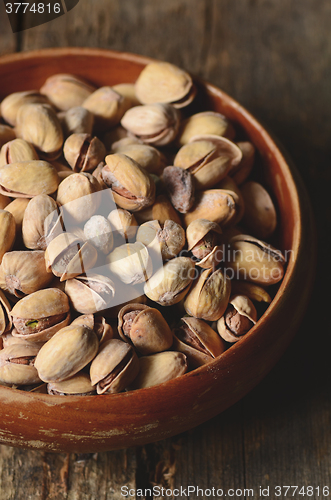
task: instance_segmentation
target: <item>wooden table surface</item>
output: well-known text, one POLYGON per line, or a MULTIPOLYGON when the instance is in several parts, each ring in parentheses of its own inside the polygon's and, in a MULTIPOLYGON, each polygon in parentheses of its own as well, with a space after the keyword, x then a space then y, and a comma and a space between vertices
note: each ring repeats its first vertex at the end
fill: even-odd
MULTIPOLYGON (((1 1, 0 6, 0 54, 57 46, 90 46, 135 52, 175 63, 221 87, 256 115, 283 143, 296 163, 307 186, 315 212, 319 243, 319 253, 316 286, 303 323, 293 343, 276 367, 256 389, 227 411, 195 429, 173 438, 143 447, 85 456, 55 454, 0 447, 0 500, 66 500, 121 499, 121 487, 150 488, 154 485, 175 488, 191 486, 240 490, 254 489, 254 496, 248 491, 234 491, 234 498, 260 498, 259 487, 270 488, 268 498, 324 498, 322 486, 331 486, 331 425, 329 279, 331 205, 330 201, 331 155, 331 2, 326 0, 81 0, 79 4, 64 16, 43 25, 13 35, 1 1), (279 485, 314 486, 313 495, 292 495, 293 490, 277 496, 279 485)), ((189 494, 189 499, 203 498, 201 492, 189 494)), ((29 19, 22 19, 22 27, 29 27, 29 19)), ((146 499, 154 498, 147 491, 146 499)))

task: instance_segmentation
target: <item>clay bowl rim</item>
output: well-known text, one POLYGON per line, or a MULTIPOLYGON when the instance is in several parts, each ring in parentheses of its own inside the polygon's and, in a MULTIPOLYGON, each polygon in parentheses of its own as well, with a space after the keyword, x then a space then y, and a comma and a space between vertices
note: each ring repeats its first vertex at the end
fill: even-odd
MULTIPOLYGON (((261 330, 266 327, 266 323, 272 321, 286 297, 285 291, 296 269, 302 233, 302 213, 297 185, 292 170, 297 175, 293 166, 288 164, 274 140, 257 119, 234 99, 216 86, 204 80, 204 79, 192 77, 203 85, 210 94, 225 100, 230 107, 236 108, 237 111, 245 120, 260 136, 274 156, 281 169, 282 173, 291 193, 291 201, 294 214, 294 223, 292 243, 292 257, 288 263, 283 279, 272 301, 263 315, 252 329, 241 339, 222 354, 209 363, 170 381, 148 388, 111 395, 87 396, 83 397, 79 396, 60 396, 20 391, 15 391, 15 400, 30 398, 28 399, 49 403, 53 406, 69 407, 78 402, 90 409, 91 402, 98 398, 98 406, 104 403, 105 409, 108 403, 119 404, 122 398, 151 395, 164 387, 176 389, 188 379, 211 370, 219 365, 226 365, 229 358, 233 356, 237 351, 242 349, 256 337, 262 334, 261 330)), ((0 57, 0 67, 9 64, 26 60, 40 60, 46 56, 53 57, 75 56, 80 57, 84 56, 91 57, 95 56, 126 61, 140 65, 144 65, 159 60, 152 58, 132 53, 97 48, 75 47, 62 47, 29 51, 21 53, 8 54, 0 57)), ((0 394, 13 394, 13 388, 0 386, 0 394)))

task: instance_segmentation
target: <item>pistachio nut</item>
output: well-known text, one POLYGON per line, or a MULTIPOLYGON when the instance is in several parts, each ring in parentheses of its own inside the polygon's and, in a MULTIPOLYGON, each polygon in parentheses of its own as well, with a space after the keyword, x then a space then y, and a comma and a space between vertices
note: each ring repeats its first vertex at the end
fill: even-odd
POLYGON ((189 363, 190 367, 194 369, 207 363, 224 352, 225 348, 225 344, 217 333, 203 320, 192 317, 183 317, 181 320, 181 325, 174 329, 174 342, 173 349, 186 355, 189 363))
POLYGON ((58 206, 54 199, 47 195, 42 194, 36 196, 30 200, 29 200, 24 213, 22 224, 22 232, 24 244, 27 248, 34 250, 35 249, 45 250, 47 246, 46 241, 45 226, 45 222, 48 216, 53 213, 58 214, 58 206))
POLYGON ((75 310, 83 314, 93 314, 102 311, 111 307, 115 294, 115 286, 111 279, 107 277, 91 273, 87 276, 78 276, 73 279, 67 280, 65 286, 65 292, 68 296, 72 306, 75 310))
POLYGON ((164 224, 166 220, 171 220, 175 222, 179 225, 182 225, 182 222, 178 213, 173 206, 166 195, 160 195, 156 197, 154 204, 150 207, 136 213, 136 218, 139 224, 149 221, 154 220, 158 220, 160 224, 164 224))
POLYGON ((161 252, 162 260, 168 260, 176 257, 183 248, 185 244, 185 230, 178 224, 171 220, 167 220, 162 225, 156 220, 152 221, 149 221, 141 225, 138 229, 136 239, 145 245, 150 252, 154 250, 158 256, 161 252))
POLYGON ((245 208, 245 212, 243 218, 243 222, 250 232, 258 238, 265 239, 272 235, 277 225, 277 217, 275 208, 272 199, 264 187, 260 183, 253 181, 249 181, 241 186, 241 192, 244 200, 245 208))
POLYGON ((141 72, 135 84, 135 93, 140 102, 145 104, 160 103, 170 103, 177 108, 181 108, 191 103, 197 93, 190 74, 175 65, 165 62, 152 62, 145 67, 141 72))
POLYGON ((3 257, 0 267, 0 288, 19 298, 37 291, 48 286, 52 279, 52 275, 47 272, 45 264, 44 251, 34 250, 36 251, 16 251, 6 252, 3 257))
POLYGON ((233 165, 239 164, 242 157, 242 153, 239 147, 233 142, 223 137, 214 135, 201 135, 192 137, 189 143, 180 148, 174 160, 174 165, 187 170, 193 175, 196 187, 198 190, 211 188, 225 177, 233 165))
POLYGON ((95 385, 92 385, 90 378, 88 374, 83 372, 80 372, 72 377, 66 380, 56 382, 52 382, 47 384, 47 393, 51 395, 69 396, 87 396, 96 394, 96 389, 95 385))
POLYGON ((15 92, 5 97, 1 103, 0 108, 0 113, 4 120, 9 124, 16 127, 17 121, 17 114, 19 110, 23 105, 28 104, 50 104, 50 103, 47 97, 36 91, 32 90, 32 91, 15 92))
POLYGON ((229 139, 233 139, 234 135, 234 130, 228 119, 223 115, 217 112, 209 111, 204 111, 193 115, 184 120, 181 124, 177 140, 178 144, 182 146, 188 143, 194 136, 205 135, 210 135, 223 136, 229 139))
POLYGON ((141 168, 137 162, 126 156, 121 154, 115 154, 106 156, 106 165, 101 172, 101 176, 104 183, 111 188, 115 203, 124 209, 132 211, 138 211, 153 204, 155 197, 155 185, 148 173, 141 168))
POLYGON ((232 280, 232 285, 231 290, 234 295, 245 295, 250 299, 259 302, 264 302, 270 304, 272 299, 268 292, 261 286, 247 281, 236 280, 232 280))
POLYGON ((94 92, 95 87, 88 83, 83 79, 71 74, 54 74, 47 79, 40 90, 41 94, 46 95, 50 102, 60 110, 69 110, 69 109, 77 106, 81 106, 84 101, 94 92))
POLYGON ((251 236, 241 234, 232 238, 230 242, 230 247, 227 264, 235 275, 237 279, 246 280, 263 285, 269 285, 277 283, 283 278, 285 261, 281 252, 269 244, 251 236))
POLYGON ((6 125, 0 124, 0 148, 2 148, 4 144, 15 139, 16 138, 16 134, 14 130, 10 127, 6 125))
POLYGON ((237 185, 241 184, 246 180, 250 173, 253 167, 255 159, 255 147, 251 142, 247 141, 239 142, 238 141, 237 146, 242 150, 242 158, 239 164, 235 165, 230 169, 229 174, 233 179, 237 185))
POLYGON ((63 131, 59 120, 55 112, 50 106, 42 104, 26 104, 19 109, 17 116, 17 122, 16 129, 18 137, 22 138, 33 145, 39 155, 45 159, 55 159, 60 156, 63 143, 63 131))
POLYGON ((112 146, 112 152, 124 154, 129 157, 135 161, 144 169, 149 173, 159 175, 161 174, 165 166, 165 158, 163 154, 158 150, 152 146, 146 144, 125 144, 129 141, 126 141, 124 146, 122 142, 119 146, 120 141, 118 141, 116 147, 112 146))
POLYGON ((223 259, 223 249, 220 244, 220 236, 222 233, 221 227, 217 223, 204 219, 196 219, 189 224, 186 230, 186 234, 188 245, 188 250, 192 252, 193 256, 197 259, 197 264, 203 268, 209 268, 218 265, 223 259))
POLYGON ((4 335, 5 333, 10 331, 12 326, 12 321, 10 311, 11 311, 11 307, 9 301, 1 289, 0 291, 0 336, 4 335))
POLYGON ((107 255, 111 250, 113 246, 113 239, 112 228, 109 220, 104 217, 100 215, 94 215, 85 223, 84 228, 84 235, 87 240, 98 250, 107 255))
POLYGON ((81 241, 78 237, 71 233, 62 233, 57 236, 49 243, 45 252, 46 269, 49 273, 53 272, 54 275, 60 277, 61 281, 67 280, 84 273, 89 269, 93 267, 97 260, 97 250, 90 243, 81 241))
POLYGON ((24 338, 27 340, 35 342, 47 341, 59 330, 69 324, 70 318, 70 308, 68 298, 66 294, 57 288, 47 288, 33 293, 23 298, 16 303, 11 312, 12 319, 15 329, 11 332, 15 336, 24 338))
POLYGON ((139 105, 141 103, 138 99, 135 93, 135 85, 132 83, 120 83, 113 86, 112 85, 112 89, 124 97, 130 106, 131 107, 139 105))
POLYGON ((19 385, 28 385, 41 382, 34 364, 35 360, 39 350, 39 347, 31 345, 24 345, 14 344, 9 346, 8 346, 0 351, 0 381, 8 384, 19 385))
POLYGON ((137 231, 138 225, 134 215, 128 211, 123 209, 118 208, 110 212, 107 218, 111 225, 113 233, 118 234, 126 243, 134 239, 137 231))
POLYGON ((169 326, 159 310, 137 303, 133 303, 125 306, 120 310, 118 317, 118 331, 120 336, 124 341, 129 342, 143 355, 147 355, 152 354, 170 349, 173 341, 173 336, 169 326))
POLYGON ((135 379, 139 371, 139 360, 131 345, 117 339, 111 339, 102 344, 97 355, 91 363, 90 372, 90 377, 93 385, 97 385, 97 394, 109 393, 112 394, 121 392, 135 379))
MULTIPOLYGON (((87 220, 95 214, 101 202, 101 187, 97 179, 87 172, 82 172, 80 173, 76 173, 62 180, 62 181, 59 185, 57 195, 57 202, 64 207, 65 213, 74 221, 79 223, 87 220)), ((1 170, 0 172, 0 180, 1 178, 1 170)))
POLYGON ((9 212, 5 210, 0 210, 0 264, 3 257, 6 252, 10 251, 13 246, 15 239, 16 228, 15 219, 13 215, 9 212))
POLYGON ((97 316, 93 314, 82 315, 77 317, 71 324, 72 325, 76 324, 86 326, 92 329, 98 337, 100 344, 114 337, 114 333, 111 325, 107 323, 105 318, 101 316, 97 316))
POLYGON ((133 285, 145 282, 152 274, 153 269, 152 266, 152 261, 145 245, 140 242, 128 243, 115 248, 107 257, 108 267, 112 273, 124 283, 133 285))
POLYGON ((190 172, 182 168, 175 166, 169 166, 164 169, 162 176, 162 180, 163 182, 171 202, 175 209, 180 212, 185 214, 191 209, 194 203, 195 195, 194 196, 195 189, 193 177, 190 172))
POLYGON ((171 143, 175 138, 178 131, 180 120, 180 116, 178 111, 174 107, 169 104, 163 104, 157 103, 148 105, 136 106, 129 109, 124 115, 121 121, 121 125, 130 133, 137 137, 147 144, 152 144, 156 146, 163 146, 171 143))
POLYGON ((219 224, 222 228, 234 223, 237 213, 238 208, 236 206, 236 202, 232 195, 225 190, 219 189, 211 189, 209 190, 197 192, 194 205, 191 210, 184 215, 184 220, 186 227, 194 220, 199 219, 206 219, 219 224))
POLYGON ((104 131, 119 124, 122 117, 131 104, 130 100, 114 90, 112 87, 106 86, 96 90, 83 102, 82 106, 86 109, 93 113, 95 122, 95 127, 97 131, 104 131))
POLYGON ((38 372, 40 379, 48 383, 59 382, 72 377, 85 367, 96 355, 99 347, 99 342, 97 337, 93 330, 85 326, 79 325, 71 325, 61 329, 49 340, 40 349, 35 360, 35 366, 38 372))
POLYGON ((229 301, 231 290, 231 282, 221 269, 214 270, 210 268, 203 271, 201 275, 197 278, 185 299, 184 303, 184 307, 188 315, 208 321, 214 321, 219 319, 224 313, 229 301))
POLYGON ((61 112, 57 115, 60 121, 65 137, 67 137, 73 134, 92 134, 94 121, 94 116, 91 112, 84 108, 80 106, 76 106, 71 108, 66 111, 61 112))
POLYGON ((227 308, 223 316, 217 321, 217 329, 221 337, 228 342, 234 343, 244 336, 255 324, 257 320, 257 313, 254 305, 249 298, 243 295, 233 295, 230 300, 227 308))
POLYGON ((33 146, 29 143, 23 139, 18 138, 10 141, 3 145, 0 152, 0 166, 2 166, 11 163, 15 163, 23 161, 36 160, 40 160, 33 146))
POLYGON ((144 287, 144 292, 148 298, 164 306, 169 306, 177 303, 181 301, 183 297, 187 294, 195 277, 195 268, 194 263, 189 257, 177 257, 165 263, 163 267, 159 268, 156 272, 147 282, 144 287))
POLYGON ((139 374, 129 388, 134 390, 151 387, 168 381, 184 374, 187 370, 187 358, 183 353, 172 351, 168 351, 159 353, 148 356, 139 358, 140 369, 139 374))
POLYGON ((63 151, 65 158, 74 171, 75 172, 91 171, 96 168, 99 163, 103 160, 106 154, 106 150, 104 144, 97 138, 85 133, 74 133, 67 138, 64 144, 63 151))
POLYGON ((31 198, 40 194, 52 194, 57 190, 60 180, 54 167, 46 161, 38 160, 32 160, 28 161, 13 163, 0 167, 0 191, 1 193, 11 197, 31 198))

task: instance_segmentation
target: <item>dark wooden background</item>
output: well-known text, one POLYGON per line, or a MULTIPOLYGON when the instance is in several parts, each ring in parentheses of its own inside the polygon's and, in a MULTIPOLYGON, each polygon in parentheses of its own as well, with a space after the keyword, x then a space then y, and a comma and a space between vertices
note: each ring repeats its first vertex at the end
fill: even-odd
MULTIPOLYGON (((146 487, 154 484, 172 487, 196 485, 202 488, 254 488, 257 499, 259 486, 270 487, 270 498, 275 498, 275 485, 331 486, 331 396, 330 392, 331 320, 329 311, 330 293, 330 260, 331 184, 331 0, 80 0, 78 6, 64 16, 41 26, 13 35, 2 3, 0 3, 0 54, 57 46, 90 46, 135 52, 175 63, 221 87, 251 111, 279 138, 293 158, 306 184, 315 212, 319 243, 318 269, 315 290, 304 321, 291 347, 265 380, 251 393, 227 411, 198 428, 171 439, 140 448, 97 454, 92 456, 60 455, 0 447, 0 500, 40 500, 104 500, 121 498, 121 486, 146 487)), ((316 492, 309 498, 320 499, 316 492)), ((202 496, 190 495, 191 500, 202 496)))

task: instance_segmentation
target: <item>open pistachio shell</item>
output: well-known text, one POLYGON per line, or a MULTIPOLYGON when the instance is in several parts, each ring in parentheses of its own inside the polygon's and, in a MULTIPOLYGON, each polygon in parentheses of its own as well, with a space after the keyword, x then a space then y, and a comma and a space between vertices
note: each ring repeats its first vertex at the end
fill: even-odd
POLYGON ((3 257, 6 252, 10 251, 13 245, 15 240, 16 226, 14 216, 9 212, 5 210, 0 210, 0 264, 3 257))
POLYGON ((7 332, 11 330, 12 324, 12 320, 10 312, 11 311, 11 307, 9 301, 1 289, 0 291, 0 335, 2 335, 7 332))
POLYGON ((32 160, 21 162, 8 164, 0 167, 0 192, 8 196, 15 197, 31 198, 41 194, 52 194, 57 190, 60 180, 55 168, 51 164, 46 161, 38 160, 32 160))
POLYGON ((38 249, 45 250, 47 246, 46 244, 45 231, 45 221, 48 216, 54 212, 57 214, 58 206, 54 199, 47 195, 37 195, 29 201, 25 211, 22 223, 22 232, 24 244, 28 249, 38 249))
POLYGON ((168 381, 184 374, 187 370, 187 358, 183 353, 172 351, 165 351, 167 352, 158 353, 148 356, 143 357, 139 359, 140 367, 139 374, 131 385, 129 389, 139 389, 151 387, 168 381))
POLYGON ((150 252, 154 250, 156 252, 161 255, 163 260, 168 260, 176 257, 184 247, 185 243, 185 230, 178 224, 171 220, 166 220, 162 226, 157 220, 149 221, 141 225, 138 229, 136 239, 144 244, 148 248, 150 252))
POLYGON ((0 166, 2 166, 11 163, 15 163, 23 161, 35 160, 39 160, 38 155, 32 145, 23 139, 18 138, 8 142, 2 146, 0 153, 0 166))
POLYGON ((236 209, 236 204, 234 198, 226 190, 218 189, 212 189, 204 191, 199 191, 196 195, 195 203, 190 211, 185 214, 184 217, 185 225, 188 226, 194 219, 206 219, 219 224, 222 228, 234 223, 237 214, 236 209))
POLYGON ((52 382, 47 385, 47 393, 53 395, 64 395, 62 396, 70 395, 83 396, 88 395, 92 395, 96 394, 96 389, 94 385, 92 385, 90 378, 88 374, 83 372, 80 372, 75 375, 69 379, 62 381, 52 382))
POLYGON ((74 172, 78 172, 91 171, 96 168, 99 163, 104 160, 106 153, 106 149, 104 145, 97 137, 93 137, 89 134, 85 133, 73 133, 65 141, 63 148, 64 157, 72 168, 74 172))
POLYGON ((230 298, 229 304, 225 313, 217 322, 217 329, 221 337, 228 342, 234 343, 241 339, 257 321, 257 313, 255 307, 249 298, 243 295, 235 295, 230 298))
POLYGON ((39 346, 14 344, 9 346, 8 346, 0 351, 0 381, 7 384, 18 385, 28 385, 40 382, 40 379, 37 371, 33 364, 39 350, 39 346))
POLYGON ((100 344, 114 337, 114 333, 112 327, 107 323, 105 318, 101 316, 97 316, 93 314, 89 314, 83 315, 77 317, 71 324, 76 324, 86 326, 92 329, 96 334, 99 340, 100 344))
POLYGON ((65 292, 69 297, 72 307, 77 311, 83 314, 92 314, 112 307, 112 303, 115 295, 115 287, 113 282, 105 276, 94 274, 90 274, 87 276, 77 276, 77 277, 66 281, 65 288, 65 292))
POLYGON ((188 243, 188 250, 191 250, 197 261, 198 265, 203 268, 208 268, 219 264, 223 256, 223 250, 221 246, 217 244, 219 241, 222 231, 219 225, 206 219, 196 219, 190 223, 186 230, 186 235, 188 243))
POLYGON ((244 295, 253 300, 259 302, 271 303, 271 297, 267 291, 261 286, 250 282, 238 280, 232 280, 232 293, 235 295, 244 295))

